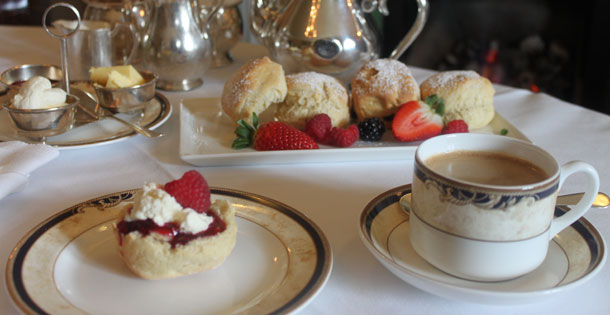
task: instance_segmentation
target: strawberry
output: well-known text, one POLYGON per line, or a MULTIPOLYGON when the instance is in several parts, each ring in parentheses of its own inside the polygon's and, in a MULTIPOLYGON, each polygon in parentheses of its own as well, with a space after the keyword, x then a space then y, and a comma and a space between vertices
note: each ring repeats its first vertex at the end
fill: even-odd
POLYGON ((281 122, 273 121, 262 125, 256 132, 254 140, 254 148, 259 151, 280 150, 316 149, 318 148, 318 144, 307 134, 295 128, 281 122))
POLYGON ((305 128, 305 132, 314 139, 317 143, 324 143, 328 140, 326 138, 328 133, 331 129, 332 125, 330 117, 326 113, 322 113, 316 115, 308 121, 305 128))
POLYGON ((343 129, 334 127, 330 130, 328 138, 329 144, 340 147, 349 147, 359 139, 359 130, 357 125, 353 124, 348 127, 349 128, 343 129))
POLYGON ((207 183, 203 176, 198 171, 192 170, 183 174, 181 178, 177 180, 171 181, 165 184, 164 189, 167 193, 174 197, 181 206, 185 208, 190 208, 199 213, 207 212, 211 204, 210 197, 210 191, 207 183))
POLYGON ((394 117, 392 124, 392 131, 396 139, 403 142, 423 140, 438 135, 444 126, 442 117, 444 109, 444 102, 433 94, 424 101, 411 101, 403 104, 394 117))
POLYGON ((449 122, 448 122, 444 128, 442 129, 441 134, 460 133, 467 133, 469 132, 467 123, 463 120, 453 120, 449 122))
POLYGON ((275 121, 268 122, 258 127, 258 117, 254 114, 252 119, 253 125, 250 125, 246 122, 242 120, 237 121, 239 125, 234 133, 239 137, 233 141, 232 148, 239 149, 248 147, 253 145, 254 149, 261 151, 278 150, 318 149, 318 144, 306 133, 284 123, 275 121))

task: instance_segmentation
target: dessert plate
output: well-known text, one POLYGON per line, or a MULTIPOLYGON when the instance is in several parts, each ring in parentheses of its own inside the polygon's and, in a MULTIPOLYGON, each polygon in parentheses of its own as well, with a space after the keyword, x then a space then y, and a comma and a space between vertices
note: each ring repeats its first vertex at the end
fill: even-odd
MULTIPOLYGON (((322 145, 319 150, 267 151, 256 151, 250 148, 237 150, 231 148, 232 141, 235 137, 234 130, 236 126, 222 111, 219 98, 203 98, 199 99, 183 99, 180 110, 180 155, 183 160, 189 163, 200 166, 235 165, 286 163, 321 162, 412 159, 419 142, 402 143, 394 140, 391 132, 386 132, 381 142, 373 142, 359 141, 349 148, 338 148, 322 145)), ((507 136, 529 141, 521 132, 500 115, 496 113, 495 117, 487 127, 471 131, 478 133, 491 133, 500 134, 503 128, 508 131, 507 136)))
MULTIPOLYGON (((47 144, 58 147, 60 149, 83 148, 113 143, 137 135, 136 132, 120 123, 110 119, 92 120, 77 108, 75 125, 74 128, 65 133, 45 139, 47 144)), ((119 114, 118 116, 133 123, 153 129, 159 127, 170 117, 172 110, 170 103, 166 97, 157 92, 155 96, 142 111, 137 111, 132 114, 119 114)), ((30 142, 31 140, 22 137, 17 132, 11 123, 7 111, 0 111, 0 141, 20 140, 30 142)))
MULTIPOLYGON (((540 267, 528 274, 512 280, 496 282, 479 282, 466 280, 454 277, 435 268, 418 255, 411 246, 409 239, 409 216, 401 209, 399 201, 402 196, 411 192, 411 184, 395 188, 376 197, 365 207, 360 219, 360 235, 363 242, 372 254, 390 271, 404 281, 420 289, 445 298, 482 304, 519 304, 537 301, 581 285, 596 275, 606 262, 606 251, 603 238, 591 223, 582 218, 561 232, 551 241, 546 259, 540 267)), ((557 207, 554 215, 559 216, 566 212, 565 208, 557 207)))
POLYGON ((166 280, 145 280, 137 277, 124 265, 119 255, 112 225, 124 206, 133 201, 135 190, 124 191, 90 200, 62 211, 43 222, 26 235, 16 246, 9 257, 6 273, 7 288, 17 307, 25 313, 102 313, 107 314, 242 313, 290 313, 303 307, 322 289, 330 274, 332 263, 332 254, 327 240, 319 228, 305 216, 289 206, 261 196, 228 189, 212 188, 212 199, 220 198, 229 200, 236 208, 238 231, 236 246, 222 265, 207 272, 166 280))

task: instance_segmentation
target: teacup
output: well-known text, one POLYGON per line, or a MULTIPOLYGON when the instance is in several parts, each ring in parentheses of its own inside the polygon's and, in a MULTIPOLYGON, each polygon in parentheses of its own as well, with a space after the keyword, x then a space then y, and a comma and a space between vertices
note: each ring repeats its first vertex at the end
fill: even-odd
POLYGON ((530 143, 505 136, 478 134, 452 134, 435 137, 423 142, 416 151, 412 191, 410 225, 410 239, 413 247, 418 254, 432 265, 456 277, 479 281, 497 281, 515 278, 536 269, 545 259, 549 242, 556 234, 580 218, 591 206, 599 187, 598 174, 592 166, 580 161, 568 162, 562 166, 546 151, 530 143), (577 205, 561 217, 554 218, 554 210, 558 191, 567 177, 575 173, 583 173, 586 181, 584 196, 577 205))

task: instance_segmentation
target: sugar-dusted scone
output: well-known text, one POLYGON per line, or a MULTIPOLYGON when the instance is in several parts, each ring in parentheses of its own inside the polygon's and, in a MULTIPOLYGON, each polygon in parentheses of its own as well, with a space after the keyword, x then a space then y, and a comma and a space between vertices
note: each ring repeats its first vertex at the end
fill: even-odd
POLYGON ((158 279, 171 278, 200 272, 211 269, 221 264, 233 249, 236 241, 237 226, 235 220, 235 209, 228 201, 219 199, 210 205, 210 193, 204 178, 196 171, 188 171, 181 179, 167 183, 165 186, 149 183, 136 195, 133 206, 126 207, 115 226, 120 255, 127 267, 140 277, 147 279, 158 279))
POLYGON ((352 100, 354 110, 359 120, 363 120, 372 117, 378 117, 380 118, 394 114, 400 107, 404 103, 415 100, 420 98, 419 86, 406 65, 399 61, 391 59, 377 59, 366 63, 357 72, 351 82, 352 100))
POLYGON ((267 57, 262 57, 251 61, 241 67, 230 79, 225 82, 221 98, 221 103, 223 110, 232 120, 237 121, 241 119, 250 120, 254 111, 258 116, 272 105, 282 101, 286 95, 287 89, 284 71, 281 65, 272 61, 267 57))
POLYGON ((461 119, 465 121, 470 129, 477 129, 485 126, 493 119, 495 112, 493 101, 495 90, 490 81, 486 78, 473 71, 448 71, 435 74, 426 79, 420 86, 422 100, 434 94, 444 99, 445 107, 444 121, 446 123, 452 120, 461 119))
POLYGON ((331 119, 332 126, 342 127, 349 123, 350 118, 349 109, 349 98, 347 90, 337 79, 328 75, 315 72, 303 72, 287 75, 286 79, 288 90, 285 98, 282 102, 278 104, 274 115, 277 120, 288 124, 300 129, 304 129, 307 121, 317 114, 326 113, 331 119))

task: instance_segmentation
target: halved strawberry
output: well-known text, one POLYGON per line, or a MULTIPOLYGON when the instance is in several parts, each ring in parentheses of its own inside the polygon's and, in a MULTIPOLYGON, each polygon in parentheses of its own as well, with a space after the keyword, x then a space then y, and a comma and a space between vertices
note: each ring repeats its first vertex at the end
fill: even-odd
POLYGON ((420 101, 411 101, 404 104, 395 115, 392 124, 392 131, 396 139, 403 142, 424 140, 439 134, 443 128, 443 117, 444 105, 443 101, 435 96, 427 98, 426 102, 420 101))

